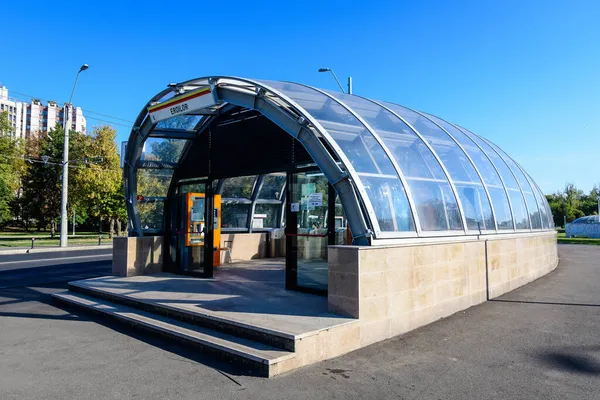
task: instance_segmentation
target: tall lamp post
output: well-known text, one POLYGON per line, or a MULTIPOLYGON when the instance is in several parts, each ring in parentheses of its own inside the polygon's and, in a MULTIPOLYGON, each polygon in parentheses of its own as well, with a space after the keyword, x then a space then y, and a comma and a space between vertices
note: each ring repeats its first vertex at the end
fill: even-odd
POLYGON ((64 123, 63 127, 64 133, 63 161, 62 166, 62 185, 61 208, 60 240, 60 247, 67 247, 68 243, 68 217, 67 213, 68 191, 68 171, 69 149, 69 131, 71 127, 71 112, 70 112, 73 95, 81 72, 86 70, 90 67, 86 64, 83 64, 77 74, 70 98, 68 103, 65 104, 64 111, 64 123))
POLYGON ((345 93, 352 94, 352 77, 348 77, 347 90, 347 92, 345 92, 340 82, 332 69, 328 68, 319 68, 318 72, 331 72, 331 73, 336 81, 342 92, 343 93, 345 93))

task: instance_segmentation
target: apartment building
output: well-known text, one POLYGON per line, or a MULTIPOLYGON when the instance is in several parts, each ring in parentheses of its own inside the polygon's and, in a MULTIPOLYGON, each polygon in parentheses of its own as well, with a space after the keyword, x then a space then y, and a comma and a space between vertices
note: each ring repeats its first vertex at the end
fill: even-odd
MULTIPOLYGON (((25 138, 45 132, 55 127, 57 122, 63 127, 65 115, 64 107, 53 101, 49 101, 44 105, 40 100, 32 99, 30 103, 25 102, 9 97, 8 89, 4 86, 0 86, 0 113, 4 112, 8 112, 8 119, 12 129, 9 134, 16 137, 25 138)), ((70 108, 71 116, 71 129, 81 133, 86 133, 86 120, 80 107, 70 108)))

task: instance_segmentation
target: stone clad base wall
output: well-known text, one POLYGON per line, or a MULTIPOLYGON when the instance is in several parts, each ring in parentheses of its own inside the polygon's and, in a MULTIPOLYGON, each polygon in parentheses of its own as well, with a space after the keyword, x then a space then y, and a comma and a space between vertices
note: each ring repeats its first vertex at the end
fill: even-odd
POLYGON ((547 274, 555 268, 558 258, 555 234, 520 238, 514 238, 502 240, 486 241, 487 248, 489 291, 489 297, 494 298, 513 290, 547 274))
POLYGON ((350 246, 333 246, 329 248, 329 280, 328 295, 329 311, 359 319, 358 347, 360 347, 401 334, 498 296, 541 277, 554 269, 558 263, 556 237, 554 231, 535 234, 498 235, 493 237, 469 238, 462 242, 436 242, 397 246, 366 247, 350 246))
POLYGON ((112 274, 125 277, 156 273, 162 271, 163 263, 163 255, 164 239, 161 235, 151 237, 118 237, 113 239, 113 251, 112 274))

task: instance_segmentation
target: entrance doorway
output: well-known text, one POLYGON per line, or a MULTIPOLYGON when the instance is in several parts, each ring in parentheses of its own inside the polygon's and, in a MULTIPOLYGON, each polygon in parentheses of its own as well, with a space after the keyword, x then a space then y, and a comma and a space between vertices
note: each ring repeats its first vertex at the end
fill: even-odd
POLYGON ((318 170, 311 171, 288 173, 286 215, 286 287, 290 289, 325 294, 328 286, 328 245, 335 244, 335 192, 325 176, 318 170))
POLYGON ((184 274, 208 278, 213 277, 213 269, 219 262, 219 249, 221 222, 221 196, 214 194, 212 182, 207 180, 179 186, 176 231, 176 237, 172 238, 176 244, 176 258, 177 272, 184 274))
MULTIPOLYGON (((285 251, 285 260, 280 258, 281 276, 287 289, 326 295, 328 286, 328 246, 348 244, 346 219, 335 191, 321 171, 311 166, 286 173, 279 172, 250 179, 242 177, 226 178, 220 181, 201 180, 192 182, 180 182, 177 187, 177 206, 173 213, 170 236, 172 268, 173 272, 207 278, 211 278, 222 260, 228 260, 221 268, 231 270, 238 262, 241 269, 247 267, 245 261, 258 262, 261 258, 281 257, 285 251), (247 229, 232 226, 233 217, 243 219, 243 225, 252 220, 247 229), (238 192, 245 193, 248 199, 231 197, 238 192), (238 188, 244 182, 250 189, 238 188), (222 192, 224 198, 221 204, 221 195, 214 192, 222 192), (221 241, 221 228, 225 236, 221 241), (231 184, 238 191, 232 192, 231 184)), ((265 259, 271 270, 275 261, 265 259)))

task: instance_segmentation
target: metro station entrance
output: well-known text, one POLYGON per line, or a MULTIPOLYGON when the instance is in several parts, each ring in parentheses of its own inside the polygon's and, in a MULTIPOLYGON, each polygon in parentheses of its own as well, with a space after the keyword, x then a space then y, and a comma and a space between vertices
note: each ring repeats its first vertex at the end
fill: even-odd
MULTIPOLYGON (((284 173, 269 174, 257 179, 254 184, 261 186, 255 191, 271 198, 276 197, 281 200, 281 212, 274 211, 279 207, 274 200, 262 199, 251 213, 253 219, 250 232, 244 232, 233 226, 237 222, 245 224, 250 205, 246 209, 242 200, 232 203, 232 199, 215 193, 220 190, 225 196, 232 196, 227 184, 206 180, 178 183, 177 188, 177 206, 172 214, 170 241, 172 268, 173 272, 207 278, 212 277, 221 263, 230 267, 235 267, 235 259, 232 265, 225 255, 232 251, 232 242, 226 237, 254 235, 265 239, 259 246, 269 246, 269 250, 256 258, 286 257, 281 268, 285 268, 285 285, 287 289, 326 295, 328 283, 328 245, 347 243, 346 221, 335 191, 322 172, 313 166, 284 173), (283 186, 274 192, 274 182, 283 186), (275 254, 273 249, 278 246, 283 252, 275 254), (285 233, 279 237, 275 233, 276 229, 285 233), (275 219, 280 219, 279 224, 273 223, 275 219), (221 239, 222 229, 225 237, 221 239), (277 239, 277 244, 271 243, 277 239)), ((238 184, 248 180, 244 177, 229 178, 238 184)), ((238 185, 234 193, 243 192, 238 185)))

